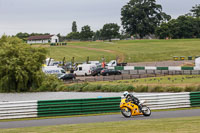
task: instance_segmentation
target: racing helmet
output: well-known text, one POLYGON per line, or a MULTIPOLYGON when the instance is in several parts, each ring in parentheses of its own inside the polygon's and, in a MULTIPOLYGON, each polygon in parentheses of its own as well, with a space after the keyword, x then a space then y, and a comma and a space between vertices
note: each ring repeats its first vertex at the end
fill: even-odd
POLYGON ((130 93, 127 91, 125 91, 123 94, 124 98, 125 97, 130 93))

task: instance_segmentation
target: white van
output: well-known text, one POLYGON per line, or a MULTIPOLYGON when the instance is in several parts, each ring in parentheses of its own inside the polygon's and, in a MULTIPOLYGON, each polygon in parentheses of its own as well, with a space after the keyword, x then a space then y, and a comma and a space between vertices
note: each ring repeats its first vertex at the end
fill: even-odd
POLYGON ((75 71, 74 72, 75 75, 81 76, 86 75, 84 76, 91 75, 91 70, 97 67, 96 66, 95 64, 81 64, 83 65, 78 65, 75 71))
POLYGON ((47 74, 65 74, 66 73, 64 69, 56 66, 46 66, 42 68, 42 71, 47 74))
POLYGON ((98 61, 89 61, 89 64, 93 64, 97 65, 102 64, 98 61))

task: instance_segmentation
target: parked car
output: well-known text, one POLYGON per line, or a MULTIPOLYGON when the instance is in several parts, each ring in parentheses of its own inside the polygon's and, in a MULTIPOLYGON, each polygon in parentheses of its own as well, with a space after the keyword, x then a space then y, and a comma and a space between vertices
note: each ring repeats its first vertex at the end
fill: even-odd
POLYGON ((122 73, 120 71, 111 69, 104 69, 101 71, 101 75, 105 76, 112 75, 120 75, 122 73))
POLYGON ((72 73, 69 73, 60 75, 59 76, 58 78, 64 80, 74 80, 76 78, 74 74, 72 73))
POLYGON ((101 70, 105 69, 103 68, 99 67, 101 68, 95 68, 92 70, 91 71, 91 75, 94 76, 100 75, 101 71, 101 70))

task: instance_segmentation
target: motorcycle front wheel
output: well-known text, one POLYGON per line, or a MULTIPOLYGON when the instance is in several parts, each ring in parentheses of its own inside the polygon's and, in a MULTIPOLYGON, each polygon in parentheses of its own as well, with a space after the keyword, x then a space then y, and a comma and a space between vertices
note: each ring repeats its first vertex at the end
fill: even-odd
POLYGON ((142 112, 144 116, 150 116, 151 115, 151 111, 149 107, 143 106, 141 112, 142 112))
POLYGON ((131 110, 130 109, 125 107, 126 108, 122 108, 121 111, 122 115, 127 118, 130 118, 131 116, 131 110))

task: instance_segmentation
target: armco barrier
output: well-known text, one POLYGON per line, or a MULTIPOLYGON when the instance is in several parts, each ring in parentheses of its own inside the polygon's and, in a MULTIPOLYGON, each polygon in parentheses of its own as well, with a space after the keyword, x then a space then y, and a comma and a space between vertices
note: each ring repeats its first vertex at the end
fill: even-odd
MULTIPOLYGON (((59 116, 64 115, 68 115, 91 114, 96 113, 115 112, 119 112, 120 110, 119 106, 121 98, 122 97, 107 97, 105 98, 99 98, 81 99, 77 99, 55 100, 47 100, 33 101, 11 102, 0 102, 0 119, 26 118, 33 117, 59 116)), ((160 109, 179 108, 188 107, 195 107, 200 106, 200 92, 183 92, 179 93, 156 93, 158 94, 146 93, 142 94, 138 93, 133 94, 141 100, 145 100, 147 101, 147 105, 153 110, 160 109)))
POLYGON ((81 99, 77 99, 59 100, 54 100, 38 101, 38 115, 39 117, 44 116, 50 116, 67 115, 72 115, 85 114, 100 113, 111 112, 115 112, 119 111, 119 105, 121 98, 119 97, 110 97, 108 98, 99 98, 81 99))
POLYGON ((0 102, 0 119, 7 119, 22 118, 37 117, 37 101, 20 101, 18 102, 0 102))
POLYGON ((200 106, 200 92, 191 92, 190 94, 190 98, 191 106, 194 107, 200 106))
POLYGON ((159 94, 149 94, 148 96, 146 95, 136 95, 136 97, 137 97, 141 100, 146 100, 147 102, 146 104, 152 109, 154 110, 159 109, 163 109, 176 108, 191 107, 190 104, 190 97, 189 92, 185 92, 181 93, 167 93, 161 94, 163 93, 159 94))

